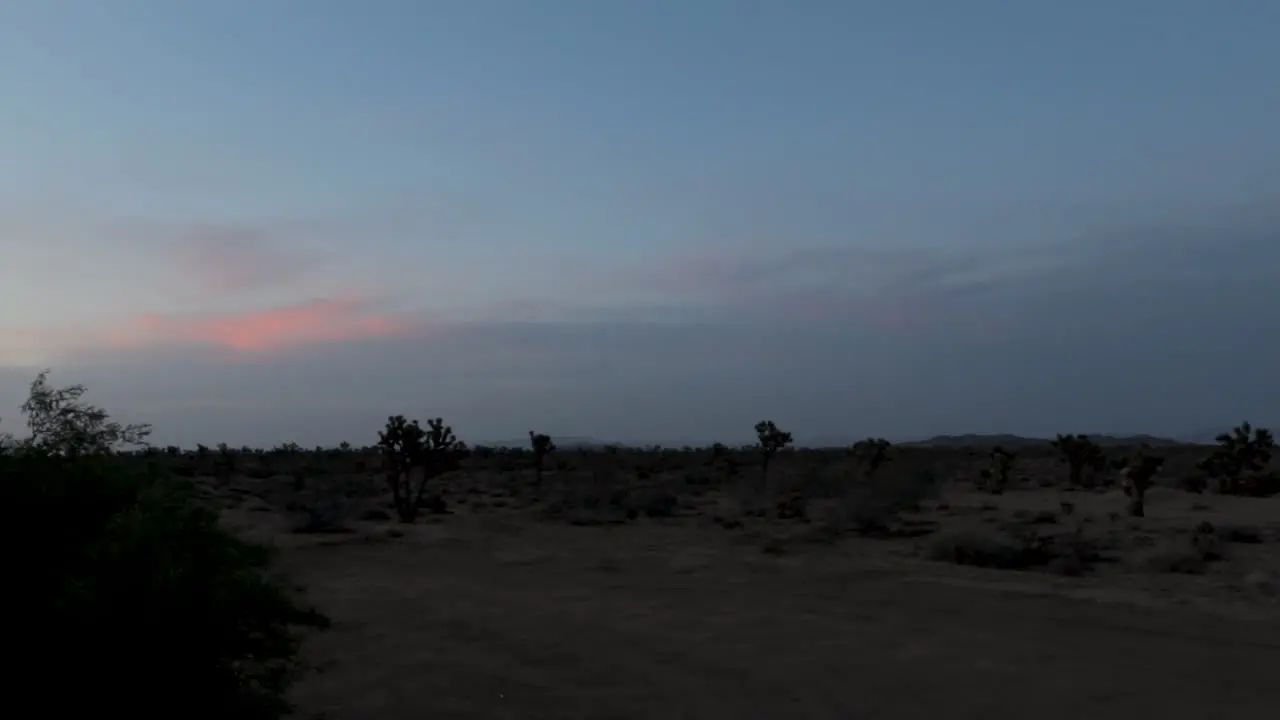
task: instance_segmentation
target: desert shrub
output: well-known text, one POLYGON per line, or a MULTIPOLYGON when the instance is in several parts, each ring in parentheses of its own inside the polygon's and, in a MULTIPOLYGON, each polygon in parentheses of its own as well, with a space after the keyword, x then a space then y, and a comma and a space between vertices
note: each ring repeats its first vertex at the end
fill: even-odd
POLYGON ((1190 473, 1181 476, 1177 479, 1176 484, 1177 489, 1198 494, 1205 492, 1209 484, 1209 477, 1203 473, 1190 473))
POLYGON ((190 464, 179 464, 181 465, 176 465, 170 469, 170 473, 176 477, 187 478, 194 478, 198 476, 198 468, 190 464))
POLYGON ((81 402, 84 387, 50 388, 41 372, 24 407, 32 437, 0 448, 0 506, 9 511, 0 540, 10 584, 9 613, 23 624, 23 632, 11 633, 6 649, 11 657, 9 701, 54 715, 125 714, 133 716, 266 719, 280 717, 290 709, 284 693, 302 668, 298 660, 302 628, 327 626, 324 616, 300 605, 272 567, 269 549, 232 536, 186 482, 160 472, 152 461, 142 473, 111 452, 120 444, 141 444, 148 427, 114 423, 103 410, 81 402))
POLYGON ((842 499, 842 504, 849 522, 859 531, 872 533, 886 531, 904 513, 919 510, 921 503, 935 495, 939 486, 936 475, 930 470, 919 470, 909 474, 894 476, 882 474, 851 485, 842 499))
POLYGON ((1093 565, 1106 559, 1099 544, 1087 538, 1079 531, 1048 535, 1020 528, 990 529, 971 528, 941 533, 932 538, 927 547, 927 555, 930 559, 987 568, 1017 570, 1043 568, 1063 575, 1081 575, 1093 565))
POLYGON ((23 677, 11 685, 10 701, 24 702, 12 692, 32 694, 26 700, 52 714, 75 715, 87 705, 102 713, 209 718, 277 718, 289 709, 283 694, 301 668, 297 660, 301 628, 325 626, 326 618, 297 604, 286 585, 272 575, 269 549, 237 539, 219 526, 216 515, 195 501, 188 488, 171 479, 128 472, 110 458, 68 458, 28 452, 0 457, 0 498, 12 512, 3 529, 16 617, 34 632, 12 634, 9 653, 22 661, 10 669, 23 677), (68 692, 67 679, 74 679, 74 692, 68 692))
POLYGON ((1248 544, 1254 544, 1263 543, 1265 540, 1264 532, 1260 529, 1255 527, 1241 525, 1218 526, 1216 533, 1223 541, 1230 542, 1248 544))
POLYGON ((771 489, 763 487, 758 483, 747 479, 743 479, 727 487, 729 497, 739 513, 744 517, 765 518, 775 508, 778 497, 777 493, 771 489))
POLYGON ((650 518, 669 517, 674 515, 679 505, 678 497, 668 490, 660 488, 648 488, 637 491, 630 496, 628 506, 650 518))
POLYGON ((1189 574, 1201 574, 1207 571, 1209 563, 1226 559, 1225 538, 1210 522, 1201 522, 1191 529, 1190 535, 1164 541, 1140 556, 1140 563, 1148 570, 1155 572, 1189 574))
POLYGON ((26 419, 30 435, 22 444, 27 448, 51 454, 66 455, 97 455, 110 453, 124 446, 145 446, 152 428, 145 424, 123 424, 113 421, 104 410, 82 401, 87 389, 80 384, 59 388, 48 385, 49 369, 40 372, 29 388, 29 396, 20 409, 26 419))
POLYGON ((933 560, 952 562, 958 564, 1001 569, 1023 569, 1048 561, 1042 554, 1008 534, 994 531, 971 529, 940 533, 932 538, 928 545, 927 556, 933 560))
POLYGON ((1186 574, 1203 574, 1207 569, 1208 564, 1203 556, 1192 548, 1177 544, 1168 544, 1156 548, 1146 553, 1141 556, 1141 563, 1144 568, 1152 572, 1186 574))
POLYGON ((778 519, 793 519, 808 520, 808 498, 802 492, 792 492, 778 498, 775 504, 775 514, 778 519))
POLYGON ((1191 535, 1191 545, 1206 561, 1212 561, 1225 559, 1225 539, 1214 525, 1206 521, 1197 524, 1193 529, 1191 535))
POLYGON ((563 521, 578 525, 591 525, 621 523, 638 516, 640 504, 637 493, 623 487, 611 485, 600 478, 595 478, 593 482, 576 482, 568 484, 561 488, 557 496, 545 505, 542 510, 543 516, 549 519, 563 521))
POLYGON ((1247 487, 1248 493, 1255 497, 1272 497, 1280 494, 1280 471, 1272 471, 1258 473, 1252 476, 1247 487))
POLYGON ((256 480, 267 480, 276 476, 276 472, 273 468, 263 465, 261 466, 252 466, 245 469, 244 474, 248 478, 256 480))
POLYGON ((324 492, 312 494, 302 499, 294 501, 289 509, 295 514, 294 533, 343 533, 351 530, 348 524, 353 515, 352 505, 346 497, 336 492, 324 492))

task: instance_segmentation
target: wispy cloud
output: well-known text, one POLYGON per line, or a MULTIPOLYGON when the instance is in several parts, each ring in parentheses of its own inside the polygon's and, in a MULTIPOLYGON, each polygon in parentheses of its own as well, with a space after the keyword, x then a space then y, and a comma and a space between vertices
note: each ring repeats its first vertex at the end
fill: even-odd
POLYGON ((792 248, 769 253, 674 256, 649 266, 622 270, 609 279, 617 287, 644 293, 699 309, 713 309, 724 317, 756 322, 856 323, 884 329, 911 330, 953 315, 960 305, 1056 270, 1067 262, 1059 251, 1042 247, 1017 250, 934 247, 881 248, 852 246, 792 248))
POLYGON ((296 247, 287 247, 264 229, 250 225, 202 224, 178 232, 163 250, 185 283, 194 283, 199 290, 217 294, 238 293, 287 284, 302 277, 320 263, 319 258, 296 247))

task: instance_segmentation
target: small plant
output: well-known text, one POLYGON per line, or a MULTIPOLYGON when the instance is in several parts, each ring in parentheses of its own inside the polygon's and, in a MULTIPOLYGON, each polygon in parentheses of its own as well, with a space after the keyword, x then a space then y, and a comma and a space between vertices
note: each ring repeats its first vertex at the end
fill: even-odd
POLYGON ((1155 476, 1163 466, 1164 458, 1150 454, 1150 448, 1144 444, 1132 458, 1118 458, 1114 464, 1121 470, 1123 482, 1123 490, 1130 499, 1128 506, 1128 514, 1132 517, 1145 517, 1145 494, 1153 485, 1155 476))
POLYGON ((713 466, 718 465, 724 469, 726 483, 730 482, 737 476, 739 469, 739 463, 728 447, 721 443, 716 443, 711 446, 711 458, 710 462, 713 466))
POLYGON ((1270 461, 1275 445, 1273 436, 1270 430, 1263 428, 1254 429, 1247 421, 1225 433, 1219 434, 1216 439, 1218 446, 1210 456, 1200 463, 1199 467, 1210 477, 1218 479, 1220 491, 1225 494, 1251 494, 1256 490, 1257 476, 1270 461))
POLYGON ((989 454, 990 467, 981 471, 981 477, 984 481, 987 488, 993 494, 1001 494, 1007 487, 1012 474, 1017 456, 1015 453, 1005 450, 997 445, 989 454))
POLYGON ((791 433, 780 430, 773 421, 763 421, 756 424, 755 429, 757 436, 756 450, 761 454, 761 484, 766 484, 770 462, 776 453, 792 444, 792 437, 791 433))
POLYGON ((881 467, 891 460, 889 453, 892 443, 882 438, 868 438, 857 442, 850 448, 850 453, 854 458, 864 469, 865 474, 868 479, 872 478, 881 467))
POLYGON ((557 449, 550 436, 543 434, 536 434, 532 429, 529 433, 530 445, 532 450, 535 470, 535 485, 541 485, 544 468, 544 462, 547 456, 554 452, 557 449))
POLYGON ((428 429, 422 429, 417 420, 409 421, 402 415, 389 417, 386 428, 379 432, 378 445, 383 455, 385 476, 393 494, 393 503, 400 521, 404 523, 413 523, 424 500, 427 482, 433 478, 457 469, 466 451, 465 445, 456 439, 451 428, 440 418, 428 420, 428 429), (412 484, 412 474, 418 471, 418 483, 415 491, 412 484))
POLYGON ((1050 443, 1061 455, 1060 460, 1068 465, 1069 482, 1072 487, 1093 487, 1092 474, 1105 469, 1107 461, 1100 447, 1085 435, 1060 434, 1050 443), (1091 471, 1090 480, 1086 483, 1085 476, 1086 470, 1091 471))

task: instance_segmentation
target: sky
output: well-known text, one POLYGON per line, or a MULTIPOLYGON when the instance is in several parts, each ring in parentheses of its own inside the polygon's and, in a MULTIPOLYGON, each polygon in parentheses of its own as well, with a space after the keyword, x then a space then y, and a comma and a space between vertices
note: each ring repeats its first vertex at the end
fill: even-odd
POLYGON ((0 5, 0 429, 22 434, 19 406, 35 373, 49 367, 53 385, 86 384, 90 400, 123 421, 152 423, 157 444, 371 444, 388 414, 443 418, 473 444, 541 432, 637 443, 749 442, 755 422, 771 418, 803 443, 842 443, 873 434, 900 441, 943 433, 1143 432, 1176 436, 1280 420, 1280 49, 1280 4, 1269 0, 649 0, 63 0, 0 5))

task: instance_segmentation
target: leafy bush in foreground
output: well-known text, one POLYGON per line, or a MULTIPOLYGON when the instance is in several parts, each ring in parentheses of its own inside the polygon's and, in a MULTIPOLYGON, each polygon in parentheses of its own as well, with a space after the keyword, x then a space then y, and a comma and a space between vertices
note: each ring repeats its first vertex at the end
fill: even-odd
POLYGON ((270 555, 266 548, 241 541, 219 527, 216 516, 171 481, 124 472, 108 458, 66 458, 30 453, 0 458, 0 499, 14 513, 4 526, 7 567, 15 584, 9 598, 18 604, 25 639, 10 649, 20 673, 30 676, 16 687, 43 693, 51 688, 64 688, 32 703, 55 714, 59 703, 90 703, 104 711, 197 717, 275 718, 288 709, 282 695, 299 668, 295 660, 300 640, 293 626, 325 626, 325 618, 296 604, 285 586, 268 574, 270 555))
MULTIPOLYGON (((119 714, 134 717, 239 718, 253 720, 280 717, 290 709, 283 694, 298 672, 299 629, 327 625, 323 615, 299 606, 284 583, 271 574, 269 549, 237 539, 219 526, 217 516, 171 477, 129 471, 117 459, 104 453, 101 439, 58 425, 32 422, 33 440, 0 450, 0 506, 9 511, 1 532, 14 628, 8 639, 10 702, 16 706, 39 707, 44 714, 70 716, 119 714), (70 439, 69 447, 48 440, 70 439)), ((37 419, 82 418, 98 409, 81 405, 76 394, 60 412, 39 414, 37 419)))

